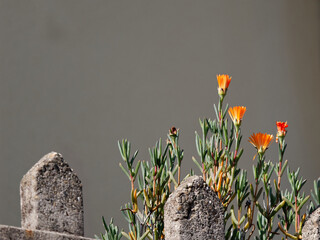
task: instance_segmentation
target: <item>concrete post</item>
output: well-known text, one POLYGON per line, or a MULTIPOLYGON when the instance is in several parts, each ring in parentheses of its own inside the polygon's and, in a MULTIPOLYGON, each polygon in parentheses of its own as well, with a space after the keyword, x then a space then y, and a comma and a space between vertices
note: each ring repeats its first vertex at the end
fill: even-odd
POLYGON ((197 240, 201 239, 212 240, 225 240, 224 231, 224 209, 219 199, 216 194, 204 181, 201 177, 196 176, 192 176, 183 181, 179 187, 171 194, 165 205, 164 211, 165 239, 168 240, 197 240))
POLYGON ((302 231, 302 239, 307 240, 319 240, 320 238, 320 208, 317 208, 309 217, 304 224, 302 231))
POLYGON ((20 184, 22 228, 37 230, 44 230, 83 236, 84 232, 83 202, 82 191, 82 184, 78 177, 64 160, 61 154, 52 152, 46 155, 29 170, 22 179, 20 184))

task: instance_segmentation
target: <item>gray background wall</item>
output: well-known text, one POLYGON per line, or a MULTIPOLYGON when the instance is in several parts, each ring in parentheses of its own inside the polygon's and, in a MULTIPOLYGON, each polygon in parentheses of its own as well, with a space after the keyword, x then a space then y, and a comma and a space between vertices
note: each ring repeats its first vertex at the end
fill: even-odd
MULTIPOLYGON (((84 192, 86 236, 103 231, 100 216, 115 217, 115 223, 127 228, 118 209, 129 200, 129 183, 117 165, 120 159, 116 143, 118 139, 127 138, 132 141, 134 149, 140 148, 140 159, 147 159, 147 147, 151 147, 160 136, 165 140, 168 129, 173 125, 179 127, 181 132, 181 145, 185 150, 184 173, 195 167, 190 157, 195 155, 194 131, 199 130, 198 117, 213 117, 213 102, 217 102, 215 74, 228 73, 233 77, 226 101, 233 105, 247 106, 243 127, 245 153, 240 164, 251 172, 252 158, 256 150, 246 141, 251 133, 259 131, 275 133, 275 120, 288 121, 289 125, 287 139, 288 146, 286 156, 293 168, 302 167, 301 174, 309 180, 305 190, 311 189, 312 180, 319 177, 320 93, 319 73, 320 59, 320 2, 316 0, 228 1, 92 1, 0 0, 0 223, 20 226, 19 183, 23 175, 45 154, 52 150, 60 152, 74 169, 83 182, 84 192)), ((270 159, 277 160, 276 144, 267 152, 270 159)))

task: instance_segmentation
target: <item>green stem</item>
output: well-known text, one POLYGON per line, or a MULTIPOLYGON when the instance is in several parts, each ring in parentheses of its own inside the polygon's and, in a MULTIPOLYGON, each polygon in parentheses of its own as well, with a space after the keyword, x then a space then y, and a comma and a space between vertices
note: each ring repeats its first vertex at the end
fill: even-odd
POLYGON ((178 185, 180 185, 180 180, 181 172, 181 168, 179 164, 178 169, 178 185))
POLYGON ((295 197, 295 227, 296 233, 300 233, 299 232, 300 218, 298 210, 297 197, 296 195, 295 197))

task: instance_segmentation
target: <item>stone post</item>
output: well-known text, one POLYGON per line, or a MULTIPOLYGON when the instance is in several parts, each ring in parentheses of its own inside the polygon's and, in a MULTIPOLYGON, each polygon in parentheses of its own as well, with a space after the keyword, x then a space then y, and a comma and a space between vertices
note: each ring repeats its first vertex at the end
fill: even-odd
POLYGON ((302 239, 305 240, 319 240, 320 238, 320 208, 317 208, 309 217, 304 224, 302 231, 302 239))
POLYGON ((171 194, 164 207, 164 214, 165 240, 198 240, 202 239, 209 240, 225 240, 224 231, 224 209, 219 199, 216 194, 204 181, 200 176, 192 176, 183 181, 179 187, 171 194))
POLYGON ((82 185, 78 177, 64 160, 60 153, 52 152, 46 155, 29 170, 22 179, 20 184, 21 206, 21 222, 22 228, 33 230, 43 230, 82 236, 84 235, 84 221, 83 208, 82 185))
POLYGON ((4 225, 0 225, 0 240, 93 240, 95 239, 83 237, 84 231, 84 218, 83 209, 82 186, 80 180, 69 166, 64 160, 61 154, 55 152, 51 152, 45 156, 29 170, 22 179, 20 184, 22 228, 4 225))

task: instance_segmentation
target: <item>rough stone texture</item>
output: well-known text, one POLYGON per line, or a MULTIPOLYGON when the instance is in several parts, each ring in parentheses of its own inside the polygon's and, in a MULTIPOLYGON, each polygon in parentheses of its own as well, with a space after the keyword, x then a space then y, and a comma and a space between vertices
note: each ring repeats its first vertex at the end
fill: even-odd
POLYGON ((304 224, 302 231, 302 239, 305 240, 319 240, 320 238, 320 208, 317 208, 309 217, 304 224))
POLYGON ((21 181, 20 187, 21 203, 21 222, 22 228, 33 230, 43 230, 71 234, 82 236, 84 235, 83 197, 82 196, 82 185, 79 179, 63 158, 60 153, 51 152, 45 156, 28 171, 21 181))
POLYGON ((192 176, 183 181, 179 187, 171 194, 165 205, 164 210, 165 240, 224 240, 224 212, 223 207, 218 197, 204 181, 200 176, 192 176))
POLYGON ((3 240, 95 240, 91 238, 87 238, 79 236, 72 235, 53 232, 45 231, 33 230, 29 230, 21 228, 2 225, 0 225, 0 239, 3 240))

